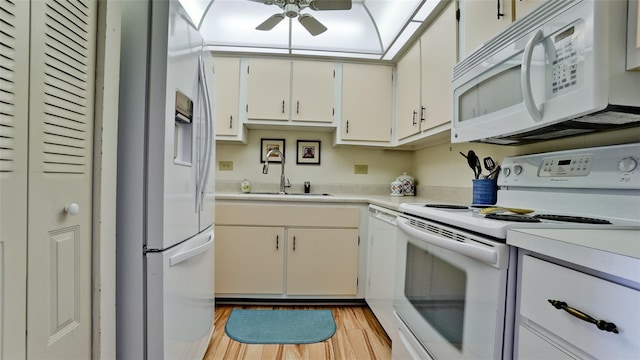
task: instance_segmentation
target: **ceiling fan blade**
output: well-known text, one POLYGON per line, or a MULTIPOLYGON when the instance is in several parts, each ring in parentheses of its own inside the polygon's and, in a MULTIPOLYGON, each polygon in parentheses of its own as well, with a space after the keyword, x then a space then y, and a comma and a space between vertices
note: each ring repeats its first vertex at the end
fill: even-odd
POLYGON ((301 24, 311 35, 315 36, 320 34, 326 31, 327 29, 325 26, 312 16, 308 14, 302 14, 297 18, 301 24))
POLYGON ((312 0, 310 4, 309 3, 309 8, 316 10, 350 10, 352 7, 352 0, 312 0))
POLYGON ((267 31, 273 29, 278 23, 284 19, 284 14, 274 14, 262 23, 256 27, 256 30, 267 31))

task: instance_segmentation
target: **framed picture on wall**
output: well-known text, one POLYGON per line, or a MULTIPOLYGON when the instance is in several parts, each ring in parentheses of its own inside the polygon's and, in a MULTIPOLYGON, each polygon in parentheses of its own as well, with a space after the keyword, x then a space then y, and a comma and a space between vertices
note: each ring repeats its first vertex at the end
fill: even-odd
MULTIPOLYGON (((273 139, 261 138, 261 149, 260 162, 262 163, 266 161, 266 156, 269 151, 273 149, 279 150, 285 156, 285 139, 273 139)), ((269 158, 269 162, 281 163, 281 157, 276 154, 271 154, 269 158)))
POLYGON ((297 164, 308 165, 320 165, 320 149, 321 142, 314 140, 297 140, 297 164))

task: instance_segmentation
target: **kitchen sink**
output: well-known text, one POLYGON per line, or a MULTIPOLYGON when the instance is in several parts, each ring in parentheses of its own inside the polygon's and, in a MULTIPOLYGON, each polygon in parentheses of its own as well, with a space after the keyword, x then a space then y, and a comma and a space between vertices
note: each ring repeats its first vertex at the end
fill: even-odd
POLYGON ((267 195, 280 195, 284 196, 288 195, 297 196, 331 196, 331 194, 327 193, 305 193, 293 192, 289 193, 281 194, 278 192, 250 192, 248 193, 243 193, 241 194, 246 194, 267 195))

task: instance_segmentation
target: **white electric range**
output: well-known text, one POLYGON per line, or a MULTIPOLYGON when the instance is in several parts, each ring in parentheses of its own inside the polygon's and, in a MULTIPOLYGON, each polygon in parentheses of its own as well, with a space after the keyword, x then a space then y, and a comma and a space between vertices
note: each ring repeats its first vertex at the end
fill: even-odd
POLYGON ((398 320, 401 343, 397 346, 425 358, 470 359, 476 358, 499 359, 513 357, 512 339, 515 311, 515 271, 517 264, 516 250, 506 244, 508 229, 625 229, 640 230, 640 143, 581 149, 504 158, 498 182, 497 208, 488 213, 485 206, 463 206, 452 204, 409 203, 400 205, 399 209, 406 217, 398 221, 399 232, 397 249, 394 306, 398 320))
POLYGON ((520 227, 539 228, 631 228, 640 226, 640 143, 581 149, 505 158, 498 181, 499 188, 496 207, 534 210, 528 214, 514 214, 505 210, 489 215, 482 214, 484 207, 443 204, 410 203, 400 205, 400 211, 405 213, 485 235, 500 241, 505 239, 507 229, 520 227), (558 215, 559 217, 549 219, 544 215, 558 215))

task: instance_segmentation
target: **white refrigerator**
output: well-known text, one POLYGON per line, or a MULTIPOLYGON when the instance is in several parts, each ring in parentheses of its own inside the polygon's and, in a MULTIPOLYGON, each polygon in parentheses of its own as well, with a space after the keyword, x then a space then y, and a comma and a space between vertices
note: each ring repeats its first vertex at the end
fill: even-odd
POLYGON ((122 32, 118 134, 116 308, 117 359, 202 359, 213 331, 214 291, 214 238, 213 227, 214 211, 213 176, 214 144, 212 113, 205 77, 214 75, 207 67, 209 53, 203 51, 203 39, 178 0, 140 0, 122 2, 122 32))

